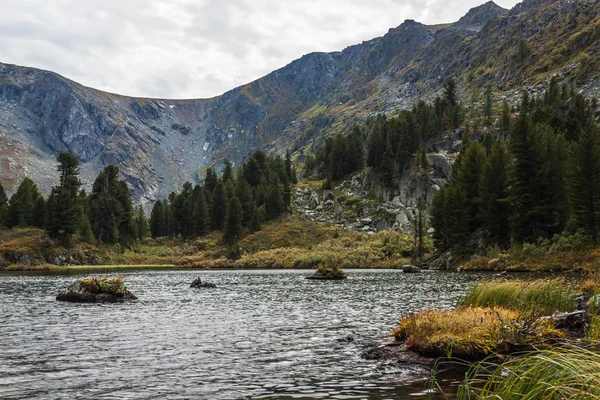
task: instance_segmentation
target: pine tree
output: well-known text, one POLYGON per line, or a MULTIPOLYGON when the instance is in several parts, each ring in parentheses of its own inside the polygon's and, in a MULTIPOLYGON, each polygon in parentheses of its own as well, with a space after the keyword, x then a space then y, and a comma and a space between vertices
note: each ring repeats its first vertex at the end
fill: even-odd
POLYGON ((261 181, 262 173, 261 167, 259 162, 255 157, 251 157, 246 164, 244 170, 244 177, 249 184, 253 187, 257 187, 261 181))
POLYGON ((458 103, 458 100, 456 88, 456 81, 452 78, 445 80, 443 87, 444 91, 444 97, 447 101, 451 108, 452 107, 456 107, 458 103))
POLYGON ((463 221, 463 224, 466 225, 470 232, 474 231, 479 225, 477 200, 479 193, 479 179, 485 163, 486 157, 486 153, 484 147, 478 142, 472 142, 467 148, 461 156, 459 161, 456 164, 452 174, 453 184, 465 195, 468 218, 463 221))
POLYGON ((391 144, 388 144, 385 152, 382 159, 379 169, 384 182, 387 186, 391 186, 393 182, 395 173, 395 157, 391 148, 391 144))
MULTIPOLYGON (((206 174, 204 183, 204 187, 207 192, 207 193, 212 194, 212 193, 217 185, 218 182, 218 178, 216 174, 212 168, 209 168, 206 170, 206 174)), ((209 201, 210 202, 208 198, 207 201, 209 201)))
POLYGON ((277 186, 273 186, 270 190, 269 194, 267 198, 266 205, 267 218, 273 219, 282 214, 285 210, 285 206, 281 190, 277 186))
POLYGON ((600 130, 595 121, 591 121, 588 127, 577 142, 573 144, 570 152, 568 173, 569 181, 569 195, 571 203, 572 217, 576 228, 580 229, 588 235, 594 243, 598 243, 598 234, 600 230, 600 130))
POLYGON ((148 226, 148 222, 145 216, 144 211, 140 204, 137 208, 136 215, 134 220, 135 234, 136 238, 141 241, 147 237, 149 229, 148 226))
POLYGON ((252 190, 251 186, 248 183, 243 177, 244 176, 239 176, 237 180, 234 193, 240 202, 242 206, 243 214, 243 218, 242 222, 243 226, 247 226, 250 220, 252 212, 255 206, 254 201, 252 190))
POLYGON ((434 229, 433 238, 435 247, 439 249, 444 249, 449 246, 447 228, 445 224, 445 203, 446 199, 445 197, 447 190, 445 187, 436 192, 430 205, 429 211, 431 220, 431 224, 434 229))
POLYGON ((194 225, 194 233, 198 236, 202 236, 209 232, 210 226, 210 218, 208 204, 206 200, 204 188, 199 194, 195 200, 193 215, 194 225))
POLYGON ((159 237, 163 237, 167 235, 167 225, 165 212, 164 205, 162 201, 157 201, 154 205, 151 212, 150 223, 150 228, 151 234, 153 238, 159 237))
POLYGON ((535 202, 533 193, 534 181, 536 173, 534 153, 529 136, 529 119, 527 115, 521 114, 510 131, 510 147, 513 161, 509 170, 509 199, 512 209, 510 221, 511 233, 511 238, 517 243, 521 243, 533 239, 533 223, 531 211, 535 206, 535 202))
POLYGON ((1 229, 6 226, 7 222, 8 208, 8 199, 4 189, 1 183, 0 184, 0 229, 1 229))
POLYGON ((261 230, 261 214, 259 208, 255 206, 252 211, 251 217, 249 223, 248 228, 251 233, 253 233, 261 230))
POLYGON ((225 159, 224 166, 222 176, 222 181, 225 183, 230 180, 233 181, 234 178, 233 167, 230 161, 226 160, 225 159))
POLYGON ((509 220, 510 212, 509 205, 507 201, 508 193, 508 186, 507 182, 508 174, 508 168, 510 161, 510 156, 503 142, 499 141, 494 143, 489 156, 486 161, 481 174, 479 185, 479 197, 478 201, 479 209, 479 218, 482 223, 484 228, 489 232, 491 241, 503 245, 509 243, 509 220))
POLYGON ((228 207, 223 236, 223 242, 227 245, 233 246, 237 244, 241 237, 242 231, 242 207, 240 202, 237 197, 234 196, 229 203, 228 207))
POLYGON ((82 240, 87 243, 93 243, 94 239, 94 237, 91 226, 90 221, 87 215, 82 213, 80 225, 79 230, 79 234, 82 240))
POLYGON ((35 226, 40 224, 40 221, 35 221, 34 216, 34 211, 37 200, 41 196, 35 183, 30 178, 24 178, 14 195, 10 198, 8 210, 7 225, 10 228, 17 226, 35 226))
MULTIPOLYGON (((79 191, 81 183, 77 176, 79 175, 78 160, 72 154, 63 152, 57 157, 58 165, 57 170, 60 174, 60 185, 52 188, 48 201, 47 208, 48 232, 50 236, 57 239, 65 246, 70 246, 72 242, 72 235, 76 233, 79 227, 81 207, 79 201, 79 191)), ((43 210, 41 203, 40 210, 43 210)))
POLYGON ((213 201, 211 211, 211 228, 214 230, 221 231, 223 230, 228 206, 227 205, 227 199, 223 184, 220 181, 215 188, 212 197, 213 201))

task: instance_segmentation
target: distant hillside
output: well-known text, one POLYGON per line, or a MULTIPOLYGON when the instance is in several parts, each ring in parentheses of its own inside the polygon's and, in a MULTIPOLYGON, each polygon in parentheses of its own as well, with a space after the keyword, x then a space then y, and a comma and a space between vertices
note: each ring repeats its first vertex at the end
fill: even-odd
POLYGON ((282 151, 288 148, 310 150, 311 143, 319 143, 325 135, 341 131, 375 113, 391 113, 411 106, 420 99, 431 99, 440 91, 442 82, 449 77, 455 77, 463 94, 492 83, 498 96, 509 96, 525 86, 532 90, 555 74, 569 75, 587 94, 600 97, 599 65, 600 43, 600 3, 592 0, 527 0, 508 11, 490 2, 472 10, 457 22, 449 25, 428 26, 408 20, 382 37, 349 47, 340 52, 309 54, 258 80, 212 99, 202 100, 170 100, 131 98, 87 88, 51 72, 0 63, 0 181, 11 192, 25 175, 33 179, 47 192, 54 180, 54 157, 58 152, 67 150, 75 153, 82 163, 82 179, 89 183, 103 166, 113 163, 120 167, 137 201, 147 204, 166 195, 187 180, 194 182, 201 178, 203 168, 229 159, 238 164, 255 150, 282 151))

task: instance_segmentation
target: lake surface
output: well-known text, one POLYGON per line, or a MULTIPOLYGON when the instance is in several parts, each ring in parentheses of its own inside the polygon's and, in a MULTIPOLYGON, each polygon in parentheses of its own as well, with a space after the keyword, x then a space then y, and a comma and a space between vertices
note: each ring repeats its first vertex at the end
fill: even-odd
POLYGON ((304 280, 309 271, 146 271, 124 273, 127 286, 140 300, 124 304, 69 304, 55 301, 55 294, 84 275, 36 274, 30 275, 0 274, 0 398, 5 399, 316 399, 383 399, 424 398, 425 381, 406 386, 410 379, 403 371, 361 358, 362 351, 371 344, 386 337, 401 315, 428 307, 451 307, 470 285, 482 276, 477 274, 428 272, 420 274, 404 274, 400 271, 350 270, 347 281, 327 282, 304 280), (217 289, 191 290, 188 285, 198 276, 218 285, 217 289), (354 342, 344 343, 336 339, 354 337, 354 342))

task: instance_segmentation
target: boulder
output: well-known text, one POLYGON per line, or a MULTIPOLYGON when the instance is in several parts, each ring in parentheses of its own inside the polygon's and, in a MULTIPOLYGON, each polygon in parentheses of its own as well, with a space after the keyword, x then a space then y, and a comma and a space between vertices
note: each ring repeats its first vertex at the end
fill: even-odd
POLYGON ((373 219, 369 217, 368 217, 360 220, 360 223, 364 226, 365 226, 369 225, 373 223, 373 219))
POLYGON ((130 300, 137 300, 137 297, 130 292, 125 286, 113 289, 109 288, 105 288, 100 285, 93 284, 89 284, 89 282, 94 282, 94 279, 87 279, 76 282, 57 295, 56 300, 61 301, 81 303, 107 302, 112 303, 122 302, 130 300))
POLYGON ((419 268, 413 265, 404 265, 402 268, 403 272, 406 273, 419 273, 423 271, 419 268))
POLYGON ((196 278, 192 283, 190 286, 190 288, 216 288, 216 285, 211 283, 203 282, 202 282, 201 278, 196 278))
POLYGON ((319 206, 320 202, 318 196, 316 192, 311 192, 309 200, 309 208, 314 209, 318 206, 319 206))
POLYGON ((328 190, 325 190, 323 193, 323 200, 324 202, 331 201, 332 203, 336 203, 337 202, 337 198, 334 193, 328 190))

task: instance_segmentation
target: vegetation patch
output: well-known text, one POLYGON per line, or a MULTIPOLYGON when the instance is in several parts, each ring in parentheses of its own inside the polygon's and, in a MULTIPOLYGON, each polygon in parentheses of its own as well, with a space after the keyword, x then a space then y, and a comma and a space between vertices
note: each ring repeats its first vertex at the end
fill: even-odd
POLYGON ((105 293, 117 295, 121 295, 125 293, 127 289, 126 288, 122 277, 111 278, 105 277, 91 277, 80 281, 79 285, 81 289, 93 293, 105 293))

